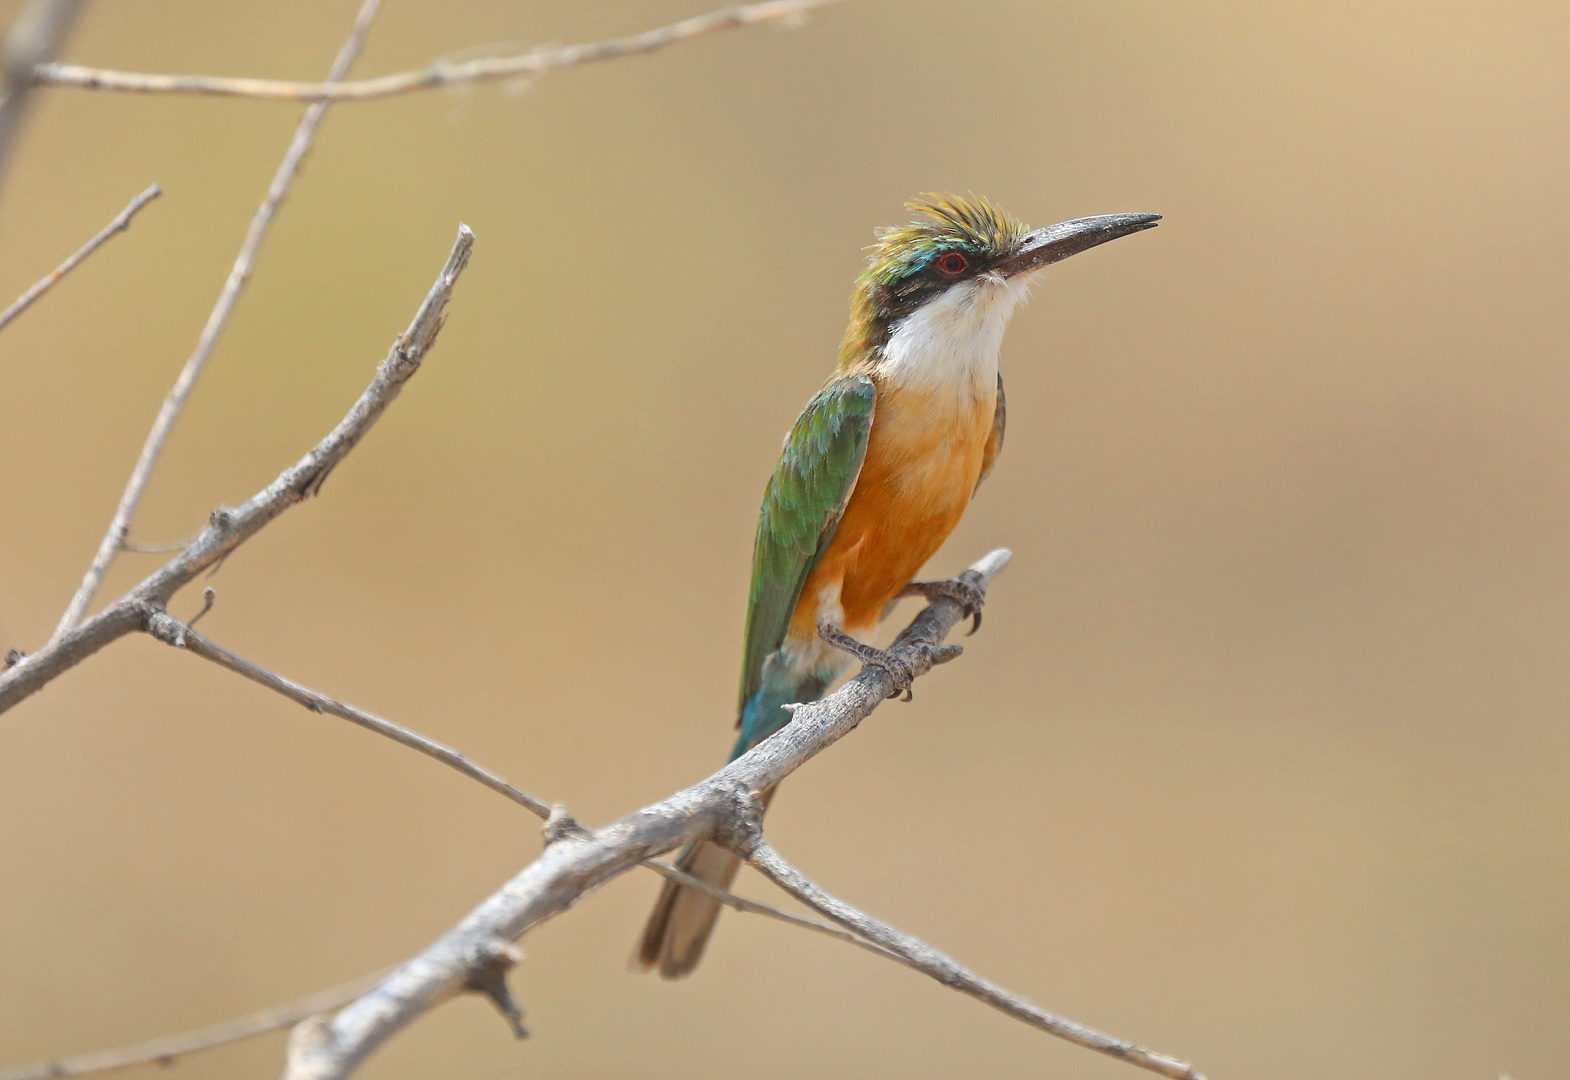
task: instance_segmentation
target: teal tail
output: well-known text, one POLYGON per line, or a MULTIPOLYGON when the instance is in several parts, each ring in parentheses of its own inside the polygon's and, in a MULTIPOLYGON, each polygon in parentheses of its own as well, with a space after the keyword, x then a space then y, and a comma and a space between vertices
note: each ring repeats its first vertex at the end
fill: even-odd
MULTIPOLYGON (((667 880, 641 937, 636 962, 646 970, 657 966, 662 977, 673 980, 690 974, 700 961, 722 906, 720 900, 667 880)), ((745 707, 739 724, 741 732, 729 760, 736 758, 789 722, 790 716, 781 705, 818 699, 839 672, 831 671, 798 674, 788 671, 778 652, 766 660, 763 685, 745 707)), ((680 870, 727 892, 742 862, 740 856, 707 840, 687 845, 675 863, 680 870)), ((759 793, 766 809, 776 789, 759 793)))

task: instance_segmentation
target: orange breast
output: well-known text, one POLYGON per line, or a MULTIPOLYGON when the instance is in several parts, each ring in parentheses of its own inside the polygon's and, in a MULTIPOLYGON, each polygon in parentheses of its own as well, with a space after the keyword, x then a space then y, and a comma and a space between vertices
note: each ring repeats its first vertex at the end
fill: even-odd
POLYGON ((935 394, 880 383, 864 464, 836 535, 803 590, 790 630, 792 636, 813 635, 820 595, 838 583, 845 628, 861 632, 875 626, 885 606, 908 583, 957 525, 975 490, 993 424, 996 402, 995 389, 976 398, 958 397, 949 388, 935 394))

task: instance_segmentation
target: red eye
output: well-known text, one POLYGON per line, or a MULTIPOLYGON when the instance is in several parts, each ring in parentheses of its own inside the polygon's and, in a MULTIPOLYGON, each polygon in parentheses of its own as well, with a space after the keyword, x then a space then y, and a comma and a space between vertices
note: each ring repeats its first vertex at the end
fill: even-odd
POLYGON ((949 252, 939 257, 936 261, 937 268, 944 274, 950 276, 957 276, 965 272, 969 265, 968 259, 962 254, 955 252, 949 252))

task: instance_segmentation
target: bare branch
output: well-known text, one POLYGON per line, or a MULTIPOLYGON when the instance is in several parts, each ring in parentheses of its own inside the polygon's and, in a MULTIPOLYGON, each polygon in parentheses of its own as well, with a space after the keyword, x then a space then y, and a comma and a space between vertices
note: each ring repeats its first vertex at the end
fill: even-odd
MULTIPOLYGON (((320 101, 307 108, 260 206, 254 214, 246 236, 192 354, 187 359, 164 402, 145 441, 110 524, 81 583, 62 616, 49 642, 54 644, 79 623, 103 579, 121 549, 143 495, 174 426, 250 276, 254 261, 273 219, 300 168, 330 102, 320 101)), ((364 0, 350 34, 337 55, 327 78, 331 84, 345 75, 363 45, 381 0, 364 0)))
POLYGON ((748 862, 782 889, 822 915, 895 953, 912 967, 1019 1020, 1078 1045, 1177 1080, 1205 1080, 1188 1063, 1106 1034, 1048 1012, 970 971, 931 946, 876 919, 825 892, 779 856, 769 844, 759 836, 745 853, 748 862))
MULTIPOLYGON (((796 707, 790 724, 709 778, 596 831, 564 835, 442 937, 353 1004, 292 1042, 285 1080, 335 1080, 349 1075, 370 1053, 425 1012, 464 989, 477 960, 498 944, 512 941, 543 920, 567 908, 589 892, 642 861, 705 835, 740 844, 739 831, 757 810, 757 792, 772 786, 858 725, 896 688, 894 678, 881 667, 869 666, 829 697, 796 707)), ((963 616, 959 603, 941 597, 924 608, 890 648, 918 676, 957 654, 958 647, 937 645, 963 616)), ((1010 554, 1000 548, 966 571, 964 579, 982 590, 1007 562, 1010 554)))
POLYGON ((335 716, 375 732, 439 761, 545 818, 550 812, 549 805, 512 785, 498 776, 468 760, 462 753, 390 721, 307 688, 241 657, 200 634, 163 611, 153 611, 148 620, 148 632, 160 641, 186 650, 277 692, 314 712, 335 716))
POLYGON ((84 4, 84 0, 30 0, 6 36, 0 64, 3 68, 4 84, 0 104, 0 179, 9 163, 12 143, 23 122, 30 103, 31 90, 37 83, 37 71, 40 65, 47 65, 58 53, 84 4))
POLYGON ((129 1046, 55 1059, 0 1071, 0 1080, 52 1080, 152 1063, 164 1065, 183 1055, 213 1048, 293 1026, 311 1017, 340 1007, 364 993, 385 973, 377 973, 340 986, 320 991, 291 1002, 207 1027, 160 1038, 129 1046))
POLYGON ((313 492, 329 471, 353 450, 420 367, 440 329, 456 281, 467 264, 475 238, 467 226, 462 226, 444 267, 407 329, 394 343, 372 381, 340 423, 308 453, 240 507, 215 509, 206 527, 183 550, 106 609, 31 655, 20 658, 0 675, 0 714, 107 644, 128 633, 147 628, 150 612, 160 609, 176 591, 226 557, 266 525, 313 492))
POLYGON ((5 326, 114 235, 128 228, 131 220, 147 203, 161 194, 160 186, 154 183, 136 196, 126 208, 84 245, 50 273, 36 282, 0 314, 0 330, 5 326))
POLYGON ((790 23, 804 18, 809 11, 840 0, 773 0, 720 10, 635 35, 594 43, 542 48, 520 55, 452 63, 437 60, 423 69, 352 82, 311 83, 269 79, 133 73, 54 63, 40 65, 35 71, 35 79, 43 84, 140 93, 170 93, 296 101, 330 101, 363 100, 446 86, 519 79, 534 80, 555 71, 594 62, 650 53, 673 44, 719 31, 763 24, 790 23))

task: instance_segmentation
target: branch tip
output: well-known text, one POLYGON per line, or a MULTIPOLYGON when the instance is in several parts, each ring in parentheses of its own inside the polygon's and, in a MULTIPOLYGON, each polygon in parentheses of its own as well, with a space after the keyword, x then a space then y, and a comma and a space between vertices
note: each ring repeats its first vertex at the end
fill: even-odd
MULTIPOLYGON (((107 225, 55 269, 36 282, 0 314, 0 328, 4 327, 113 236, 128 229, 132 219, 148 202, 162 194, 161 188, 155 182, 139 194, 107 225)), ((5 105, 0 101, 0 111, 5 105)))

